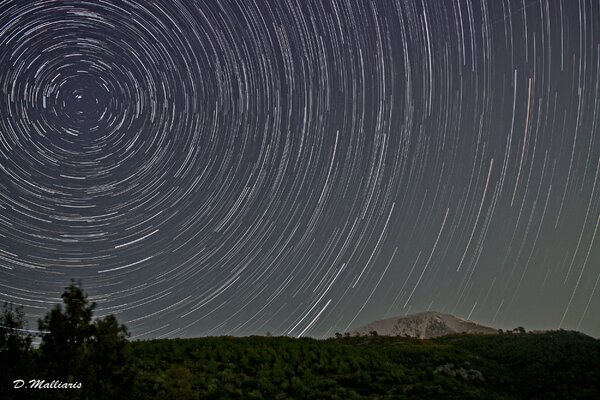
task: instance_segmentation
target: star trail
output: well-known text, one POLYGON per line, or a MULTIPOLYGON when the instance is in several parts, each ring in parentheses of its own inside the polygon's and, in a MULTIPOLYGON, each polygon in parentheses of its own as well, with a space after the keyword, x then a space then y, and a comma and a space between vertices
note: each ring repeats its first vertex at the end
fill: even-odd
POLYGON ((56 302, 70 278, 81 279, 100 315, 115 314, 137 338, 266 334, 325 337, 377 319, 427 310, 450 313, 501 328, 574 329, 600 336, 600 275, 600 3, 593 0, 452 0, 213 1, 171 0, 143 1, 28 1, 0 0, 0 300, 23 305, 31 326, 56 302))

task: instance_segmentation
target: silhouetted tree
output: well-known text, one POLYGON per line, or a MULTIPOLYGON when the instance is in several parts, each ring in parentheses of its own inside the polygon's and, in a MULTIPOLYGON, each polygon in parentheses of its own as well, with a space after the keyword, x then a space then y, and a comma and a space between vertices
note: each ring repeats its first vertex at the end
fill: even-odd
POLYGON ((76 283, 72 280, 61 297, 65 307, 58 304, 43 318, 38 321, 39 331, 44 331, 40 348, 40 360, 44 368, 46 377, 50 380, 57 379, 67 382, 80 381, 84 371, 84 355, 90 339, 94 333, 94 326, 91 322, 95 303, 89 302, 81 287, 81 282, 76 283))
POLYGON ((115 316, 109 315, 94 322, 94 333, 89 342, 85 362, 88 368, 87 373, 86 391, 90 394, 89 399, 111 399, 125 396, 129 391, 133 382, 133 371, 128 365, 128 359, 126 349, 129 334, 125 325, 119 325, 115 316))
POLYGON ((127 339, 129 335, 126 326, 118 324, 116 317, 109 315, 93 321, 93 314, 96 304, 89 301, 81 286, 81 282, 71 281, 62 296, 64 307, 58 303, 39 323, 39 330, 44 332, 40 349, 39 363, 42 376, 48 381, 59 380, 63 382, 81 382, 83 387, 77 392, 71 391, 62 393, 68 398, 104 399, 127 398, 132 384, 134 373, 128 362, 127 351, 127 339))
POLYGON ((31 343, 32 341, 31 335, 25 330, 26 326, 22 307, 11 304, 5 303, 0 318, 0 399, 25 398, 22 396, 16 398, 17 394, 13 389, 13 381, 16 379, 29 379, 30 375, 33 371, 33 363, 31 343))

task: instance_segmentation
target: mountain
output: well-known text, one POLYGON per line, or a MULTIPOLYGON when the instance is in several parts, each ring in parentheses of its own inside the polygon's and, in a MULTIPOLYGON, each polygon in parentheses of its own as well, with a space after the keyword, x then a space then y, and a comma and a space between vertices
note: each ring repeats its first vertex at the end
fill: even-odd
POLYGON ((351 331, 351 335, 368 335, 374 331, 379 335, 388 336, 409 336, 424 339, 437 337, 457 333, 498 334, 497 329, 481 325, 452 315, 431 311, 427 311, 406 316, 396 317, 375 321, 351 331))

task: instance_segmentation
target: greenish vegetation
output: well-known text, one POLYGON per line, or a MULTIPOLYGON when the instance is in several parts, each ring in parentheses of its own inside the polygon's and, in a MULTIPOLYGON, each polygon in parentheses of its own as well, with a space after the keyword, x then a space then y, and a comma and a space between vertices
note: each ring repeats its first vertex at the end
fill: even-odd
POLYGON ((43 332, 41 344, 37 350, 31 347, 32 339, 25 326, 22 308, 6 304, 0 318, 0 399, 114 399, 127 398, 130 394, 136 374, 128 357, 128 333, 125 325, 119 325, 115 317, 111 315, 93 320, 94 303, 90 303, 79 284, 71 282, 62 295, 63 304, 58 304, 42 319, 38 321, 38 330, 43 332), (71 385, 76 387, 63 389, 61 385, 71 385))
POLYGON ((341 335, 325 340, 282 337, 213 337, 190 339, 172 339, 127 342, 127 329, 112 316, 93 320, 94 305, 89 303, 79 286, 72 284, 63 295, 64 309, 57 305, 38 325, 45 332, 39 349, 31 349, 31 338, 22 331, 23 317, 21 309, 7 306, 0 318, 0 386, 0 399, 51 398, 86 399, 402 399, 600 399, 600 341, 576 332, 560 331, 541 333, 527 333, 522 329, 496 335, 457 335, 428 340, 373 335, 360 337, 341 335), (82 389, 13 389, 13 379, 82 382, 82 389))
POLYGON ((133 392, 141 399, 363 399, 600 399, 600 341, 575 332, 559 331, 546 333, 504 334, 495 336, 459 335, 430 340, 378 336, 358 337, 341 337, 326 340, 298 339, 283 337, 214 337, 210 338, 140 341, 131 343, 131 354, 139 375, 133 392))

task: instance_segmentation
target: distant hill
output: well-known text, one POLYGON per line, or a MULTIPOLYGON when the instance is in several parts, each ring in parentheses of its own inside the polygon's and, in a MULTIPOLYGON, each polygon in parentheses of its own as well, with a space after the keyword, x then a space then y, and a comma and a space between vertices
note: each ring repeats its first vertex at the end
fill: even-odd
POLYGON ((368 335, 374 331, 379 335, 386 336, 408 336, 422 339, 433 338, 451 334, 461 333, 486 334, 497 334, 499 330, 489 327, 451 315, 432 311, 428 311, 406 316, 396 317, 383 320, 379 320, 360 327, 350 332, 351 334, 368 335))

